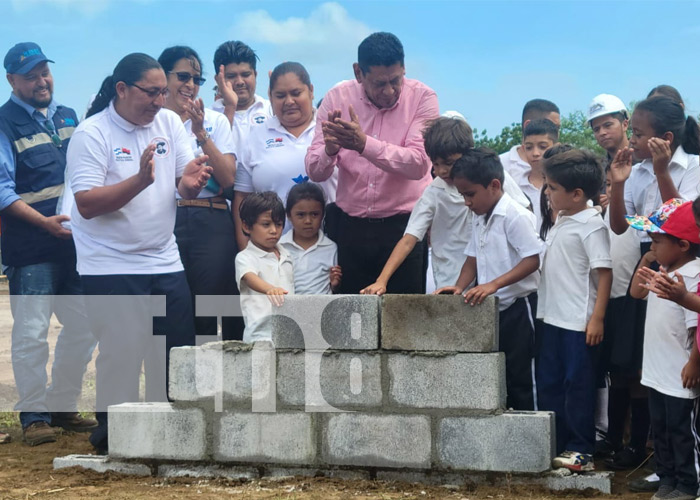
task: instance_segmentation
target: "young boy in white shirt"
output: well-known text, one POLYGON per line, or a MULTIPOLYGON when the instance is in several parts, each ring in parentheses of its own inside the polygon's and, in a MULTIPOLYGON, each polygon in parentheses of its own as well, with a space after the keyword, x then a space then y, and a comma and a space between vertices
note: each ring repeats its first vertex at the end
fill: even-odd
POLYGON ((271 313, 270 303, 277 306, 283 304, 285 294, 294 294, 294 281, 292 260, 287 250, 278 244, 281 237, 285 219, 285 208, 275 192, 267 192, 250 194, 242 203, 240 209, 243 230, 250 239, 245 249, 238 253, 235 260, 236 279, 241 295, 241 304, 245 325, 243 341, 271 340, 271 331, 268 319, 271 313), (269 300, 263 299, 266 295, 269 300))
POLYGON ((538 337, 536 375, 539 409, 553 411, 556 415, 557 451, 559 455, 552 461, 555 468, 564 467, 577 471, 594 470, 593 455, 595 447, 595 385, 591 347, 600 343, 603 336, 603 324, 612 281, 609 234, 598 207, 588 207, 588 201, 597 196, 603 184, 603 170, 594 154, 583 150, 573 149, 547 158, 544 164, 546 192, 553 210, 558 213, 557 220, 547 236, 543 260, 537 317, 544 322, 538 337))
POLYGON ((488 296, 494 294, 499 298, 499 350, 506 354, 507 406, 519 410, 533 410, 535 405, 532 378, 532 361, 534 341, 534 322, 532 312, 536 309, 539 259, 541 244, 536 232, 534 214, 516 203, 501 187, 504 176, 503 168, 496 153, 486 148, 477 148, 465 154, 455 162, 450 174, 455 186, 464 198, 466 206, 470 208, 474 215, 472 235, 465 252, 467 256, 455 285, 438 289, 435 293, 447 293, 462 294, 476 277, 479 284, 465 293, 465 302, 472 305, 479 304, 488 296))
POLYGON ((675 274, 679 286, 684 285, 686 294, 696 295, 700 273, 700 261, 696 258, 700 245, 700 240, 691 202, 685 202, 679 198, 668 201, 648 217, 627 216, 627 223, 635 229, 646 232, 652 239, 651 250, 643 256, 631 285, 630 294, 639 299, 648 298, 641 383, 649 388, 649 405, 654 441, 656 472, 660 480, 660 486, 654 498, 666 498, 678 500, 693 500, 698 491, 698 476, 696 466, 699 460, 697 411, 700 373, 700 354, 694 342, 698 320, 697 313, 671 300, 663 300, 663 290, 657 294, 657 273, 648 267, 654 261, 663 266, 664 272, 675 274))

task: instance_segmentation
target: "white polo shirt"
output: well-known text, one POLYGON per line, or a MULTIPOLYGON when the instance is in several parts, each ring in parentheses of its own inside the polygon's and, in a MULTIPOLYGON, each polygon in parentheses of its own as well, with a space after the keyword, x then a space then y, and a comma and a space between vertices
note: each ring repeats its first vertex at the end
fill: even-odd
POLYGON ((541 189, 534 186, 528 179, 531 169, 527 171, 521 170, 513 174, 513 179, 520 189, 528 198, 532 204, 533 212, 536 218, 536 227, 539 232, 542 222, 542 216, 540 206, 541 189))
MULTIPOLYGON (((694 345, 694 335, 689 334, 688 329, 697 327, 698 313, 683 308, 674 302, 658 298, 653 292, 649 292, 647 300, 647 311, 644 332, 642 376, 642 384, 666 395, 686 399, 693 399, 700 396, 700 388, 688 389, 682 387, 681 370, 688 361, 694 345)), ((695 259, 675 271, 683 276, 688 292, 696 294, 700 272, 700 260, 695 259)))
MULTIPOLYGON (((285 204, 289 190, 298 182, 307 177, 304 161, 307 149, 311 144, 315 131, 316 121, 316 116, 298 138, 284 128, 277 117, 270 117, 264 126, 257 127, 251 130, 246 147, 240 153, 234 190, 247 193, 269 191, 275 191, 285 204)), ((329 179, 318 184, 324 189, 328 203, 334 202, 337 185, 337 171, 329 179)))
MULTIPOLYGON (((203 124, 205 131, 209 133, 211 139, 222 154, 230 154, 235 155, 235 145, 229 122, 225 115, 210 109, 205 109, 204 120, 203 124)), ((192 131, 192 121, 189 119, 184 122, 185 128, 190 140, 190 145, 196 157, 204 154, 202 148, 197 145, 197 140, 196 136, 192 131)), ((205 198, 214 197, 218 194, 203 188, 197 198, 205 198)), ((176 192, 176 196, 179 200, 182 197, 176 192)))
POLYGON ((294 269, 294 290, 297 295, 333 294, 330 283, 330 269, 337 264, 337 245, 320 230, 317 242, 308 249, 304 249, 293 240, 293 231, 289 231, 280 238, 280 244, 289 252, 292 257, 294 269))
MULTIPOLYGON (((234 143, 237 148, 244 148, 247 141, 250 131, 260 125, 264 124, 267 119, 273 115, 273 113, 270 101, 256 94, 254 97, 254 102, 248 109, 242 110, 236 110, 233 123, 231 127, 234 143)), ((223 100, 219 99, 214 102, 212 109, 220 113, 224 112, 223 100)), ((237 157, 239 151, 237 150, 237 157)))
POLYGON ((449 185, 442 179, 437 176, 424 191, 412 211, 405 232, 421 240, 429 229, 432 254, 432 266, 436 287, 451 286, 455 284, 458 278, 465 259, 464 250, 470 239, 472 228, 472 212, 465 205, 463 197, 453 185, 449 185))
POLYGON ((610 213, 608 209, 604 216, 604 222, 608 228, 610 239, 610 250, 612 262, 613 278, 610 298, 613 299, 625 296, 638 262, 641 256, 639 241, 636 231, 630 230, 620 235, 616 234, 610 227, 609 217, 610 213))
POLYGON ((531 167, 527 162, 520 157, 518 150, 522 145, 517 145, 512 147, 509 151, 502 153, 499 157, 503 166, 504 170, 508 172, 513 178, 519 178, 519 174, 526 173, 524 174, 529 174, 531 167))
POLYGON ((247 273, 254 273, 269 284, 285 289, 290 295, 295 293, 294 288, 294 275, 292 258, 283 246, 278 244, 276 247, 280 254, 279 258, 272 252, 267 252, 250 243, 246 248, 238 253, 235 259, 236 279, 241 295, 241 304, 245 325, 243 342, 252 342, 260 340, 271 340, 271 328, 269 324, 269 317, 273 312, 273 307, 266 294, 258 292, 250 288, 242 279, 247 273))
MULTIPOLYGON (((487 220, 485 215, 473 215, 473 224, 472 235, 464 253, 468 256, 476 258, 478 283, 485 284, 510 271, 525 258, 539 254, 541 250, 541 242, 535 229, 535 218, 533 213, 516 203, 508 194, 504 193, 487 220)), ((513 304, 517 298, 524 297, 537 290, 539 282, 539 272, 535 271, 521 280, 498 290, 495 294, 499 299, 499 310, 503 311, 513 304)))
POLYGON ((71 210, 72 228, 77 254, 77 269, 80 275, 132 274, 155 274, 175 272, 183 270, 173 232, 176 214, 175 193, 176 179, 182 175, 186 166, 194 157, 186 131, 178 115, 163 108, 149 125, 136 126, 119 116, 111 102, 108 108, 82 122, 73 134, 67 154, 66 180, 73 193, 119 183, 139 173, 141 154, 149 144, 156 144, 155 157, 155 181, 120 209, 88 220, 81 216, 76 206, 71 210))
MULTIPOLYGON (((625 183, 624 197, 627 215, 647 215, 658 209, 666 200, 662 199, 657 180, 653 170, 653 164, 651 159, 646 159, 633 166, 630 176, 625 183)), ((697 156, 686 153, 682 146, 678 146, 671 159, 669 166, 669 172, 681 198, 690 201, 695 200, 700 192, 697 187, 700 182, 700 164, 697 156)), ((642 243, 652 241, 646 232, 636 230, 642 243)))
POLYGON ((542 281, 539 289, 537 318, 553 326, 575 331, 584 332, 593 310, 597 296, 598 276, 593 270, 599 268, 612 268, 612 261, 610 255, 610 239, 598 207, 588 208, 571 216, 559 214, 555 223, 547 235, 542 266, 542 281))

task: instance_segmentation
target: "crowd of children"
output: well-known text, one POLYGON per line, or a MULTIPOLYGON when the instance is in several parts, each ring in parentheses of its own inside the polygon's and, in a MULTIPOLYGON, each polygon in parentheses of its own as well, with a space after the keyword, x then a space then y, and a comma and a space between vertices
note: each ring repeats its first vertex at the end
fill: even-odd
MULTIPOLYGON (((558 142, 559 110, 549 101, 532 100, 523 111, 523 144, 500 156, 487 148, 475 147, 470 125, 457 113, 431 121, 424 131, 425 148, 432 161, 434 179, 415 206, 405 232, 374 283, 359 292, 365 294, 385 294, 388 282, 415 245, 429 234, 436 293, 464 294, 466 307, 478 305, 490 294, 499 298, 499 349, 506 354, 507 407, 522 410, 549 410, 555 412, 557 456, 552 465, 579 471, 594 470, 593 455, 606 457, 610 468, 634 468, 648 459, 647 442, 653 441, 656 474, 630 485, 637 490, 656 491, 653 498, 694 499, 698 489, 698 445, 697 404, 700 393, 700 357, 695 338, 700 301, 698 294, 700 235, 699 162, 700 132, 694 118, 686 117, 681 97, 672 87, 659 86, 637 105, 631 119, 622 100, 602 93, 592 101, 587 118, 605 158, 558 142), (531 205, 527 208, 514 199, 524 193, 531 205), (509 176, 522 192, 510 193, 509 176), (601 386, 608 398, 595 396, 601 386)), ((343 276, 337 264, 337 247, 322 231, 325 202, 322 190, 307 181, 290 190, 286 208, 273 192, 250 195, 241 206, 241 218, 251 243, 236 259, 237 279, 242 295, 268 295, 272 304, 280 304, 285 294, 325 294, 334 292, 343 276), (293 230, 281 236, 286 214, 293 230)), ((243 301, 247 340, 269 337, 264 313, 243 301)))

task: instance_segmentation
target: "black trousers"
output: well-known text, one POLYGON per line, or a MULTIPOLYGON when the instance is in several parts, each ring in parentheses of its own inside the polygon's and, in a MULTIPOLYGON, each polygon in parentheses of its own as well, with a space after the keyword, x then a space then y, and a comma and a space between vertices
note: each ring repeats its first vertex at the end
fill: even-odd
MULTIPOLYGON (((375 282, 394 248, 403 235, 409 218, 409 214, 401 214, 379 219, 351 217, 338 208, 338 213, 335 222, 336 226, 331 232, 338 246, 338 261, 343 273, 340 293, 357 294, 362 289, 375 282)), ((417 244, 388 282, 387 293, 421 294, 425 292, 425 276, 427 268, 427 256, 426 241, 417 244)))
POLYGON ((650 388, 649 393, 649 406, 654 442, 654 449, 656 465, 656 472, 660 479, 660 484, 669 485, 687 494, 696 495, 698 488, 698 472, 696 468, 696 464, 699 458, 698 453, 698 421, 697 417, 698 405, 698 399, 684 399, 666 395, 650 388))
MULTIPOLYGON (((239 293, 236 285, 234 264, 237 251, 234 225, 230 211, 205 207, 178 207, 175 229, 175 234, 180 255, 191 292, 192 306, 196 316, 195 297, 199 295, 228 295, 237 297, 239 293)), ((243 340, 244 323, 242 317, 222 317, 222 340, 243 340)), ((217 318, 211 317, 195 316, 195 330, 197 335, 217 336, 217 318)))
POLYGON ((534 355, 534 342, 535 338, 534 323, 534 318, 537 307, 537 293, 533 292, 526 297, 517 299, 513 304, 499 313, 499 350, 505 353, 506 365, 507 407, 517 410, 535 410, 534 400, 532 363, 534 355))

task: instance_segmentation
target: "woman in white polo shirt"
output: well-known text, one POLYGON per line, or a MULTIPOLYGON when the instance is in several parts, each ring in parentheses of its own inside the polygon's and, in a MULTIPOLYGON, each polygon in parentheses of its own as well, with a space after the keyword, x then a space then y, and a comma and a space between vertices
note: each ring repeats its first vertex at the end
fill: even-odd
MULTIPOLYGON (((166 74, 169 92, 164 107, 178 114, 186 129, 194 156, 205 154, 209 157, 207 164, 213 168, 213 178, 196 199, 186 200, 177 194, 177 216, 175 228, 176 241, 192 295, 193 307, 196 295, 239 295, 236 286, 234 261, 237 250, 234 224, 227 201, 219 192, 234 185, 236 167, 235 148, 230 122, 223 114, 204 107, 202 100, 198 98, 199 87, 206 81, 202 76, 202 62, 196 51, 186 46, 173 46, 164 50, 158 60, 166 74)), ((244 325, 242 319, 225 317, 222 322, 222 335, 224 340, 242 340, 244 325)), ((197 335, 217 336, 217 320, 213 317, 195 317, 195 330, 197 335)))
MULTIPOLYGON (((306 176, 304 157, 314 135, 316 121, 313 90, 309 75, 304 66, 296 62, 285 62, 275 67, 270 76, 269 94, 274 115, 262 125, 251 130, 247 145, 241 145, 234 189, 233 211, 239 248, 244 248, 247 243, 247 238, 243 233, 238 208, 247 195, 254 192, 275 191, 282 201, 286 202, 287 193, 297 183, 303 181, 306 176)), ((324 189, 328 203, 334 202, 337 183, 337 173, 319 185, 324 189)), ((290 229, 287 223, 285 231, 290 229)))
POLYGON ((167 360, 170 347, 195 344, 194 325, 190 294, 173 232, 176 216, 175 189, 185 198, 195 198, 208 181, 212 168, 204 165, 206 156, 195 159, 183 123, 176 114, 163 109, 168 91, 166 76, 158 62, 146 54, 128 54, 117 65, 112 76, 106 78, 84 121, 76 129, 67 154, 66 182, 76 197, 71 216, 77 255, 77 268, 82 280, 91 329, 99 341, 99 355, 96 362, 97 416, 99 425, 89 439, 99 452, 107 451, 107 405, 138 400, 141 365, 146 358, 146 398, 164 397, 167 360), (155 304, 142 296, 158 296, 165 300, 155 304), (166 362, 158 365, 148 363, 157 358, 166 362))

